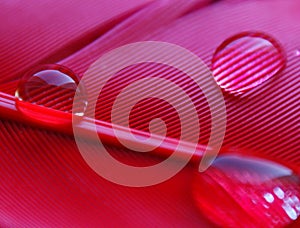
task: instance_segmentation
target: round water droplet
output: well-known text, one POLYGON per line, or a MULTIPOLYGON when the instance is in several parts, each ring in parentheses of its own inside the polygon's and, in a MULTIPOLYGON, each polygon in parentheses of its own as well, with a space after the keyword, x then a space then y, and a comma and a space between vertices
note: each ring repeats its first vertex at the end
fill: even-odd
POLYGON ((223 42, 216 50, 212 59, 212 72, 217 83, 225 90, 231 93, 236 93, 238 94, 243 93, 259 85, 278 73, 284 68, 286 62, 286 58, 283 50, 278 42, 271 37, 265 34, 257 32, 244 32, 231 37, 223 42))
POLYGON ((87 105, 87 99, 84 88, 78 88, 79 79, 73 71, 63 66, 55 64, 50 64, 48 65, 42 65, 35 68, 30 71, 23 76, 15 93, 17 108, 28 117, 38 121, 46 122, 56 124, 62 124, 65 122, 71 122, 70 118, 66 119, 64 113, 72 113, 78 116, 82 116, 83 115, 87 105), (73 103, 75 93, 77 88, 80 91, 76 94, 82 98, 80 99, 75 99, 80 101, 79 102, 73 103))
POLYGON ((253 157, 246 157, 239 155, 229 155, 219 156, 210 167, 205 172, 196 174, 193 190, 196 203, 202 214, 206 216, 214 223, 223 227, 284 227, 294 222, 300 215, 299 205, 300 193, 300 178, 290 169, 277 163, 272 162, 267 160, 253 157))

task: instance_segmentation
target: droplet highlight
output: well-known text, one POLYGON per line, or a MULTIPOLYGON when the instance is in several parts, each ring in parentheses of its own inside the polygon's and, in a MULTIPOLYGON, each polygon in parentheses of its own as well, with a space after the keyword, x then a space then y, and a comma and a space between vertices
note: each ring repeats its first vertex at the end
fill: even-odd
POLYGON ((220 156, 215 160, 211 167, 204 172, 196 174, 193 187, 193 193, 196 204, 203 215, 210 219, 214 223, 222 227, 284 227, 291 224, 300 217, 300 179, 298 175, 289 168, 268 160, 252 157, 248 157, 228 154, 220 156))
POLYGON ((78 87, 79 83, 79 79, 75 73, 65 66, 53 64, 39 66, 31 70, 24 75, 20 81, 17 89, 15 93, 16 99, 16 104, 18 109, 29 118, 39 121, 51 123, 55 124, 59 124, 72 121, 71 118, 66 119, 65 113, 73 114, 77 116, 83 116, 85 110, 87 105, 87 97, 84 88, 78 87), (76 103, 72 102, 74 101, 75 92, 76 96, 80 96, 76 103))
POLYGON ((231 37, 224 41, 216 50, 212 59, 212 73, 218 85, 226 91, 235 94, 242 94, 259 85, 277 74, 284 69, 286 61, 286 57, 283 49, 279 43, 272 37, 263 33, 257 32, 244 32, 231 37))

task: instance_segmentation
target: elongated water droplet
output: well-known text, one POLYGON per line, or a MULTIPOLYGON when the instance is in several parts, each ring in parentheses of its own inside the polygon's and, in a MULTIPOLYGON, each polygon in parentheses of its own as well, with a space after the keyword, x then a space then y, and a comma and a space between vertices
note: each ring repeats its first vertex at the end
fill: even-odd
POLYGON ((278 42, 271 37, 265 34, 257 32, 244 32, 231 37, 223 42, 215 51, 212 61, 212 72, 217 83, 225 90, 231 93, 243 93, 259 85, 278 73, 284 68, 286 62, 286 58, 283 50, 278 42))
POLYGON ((211 167, 206 171, 202 173, 197 173, 193 187, 195 200, 198 207, 203 215, 207 216, 212 222, 223 227, 283 227, 291 224, 300 216, 300 178, 290 169, 277 163, 266 160, 253 157, 246 157, 239 155, 222 155, 216 159, 211 167))
POLYGON ((23 114, 30 118, 41 121, 56 124, 66 121, 68 122, 72 119, 63 120, 63 113, 72 113, 78 116, 82 116, 87 106, 86 94, 83 88, 79 88, 77 95, 81 96, 80 102, 73 104, 74 96, 79 83, 79 79, 73 71, 63 66, 55 64, 48 65, 41 65, 25 74, 20 81, 20 82, 15 94, 17 107, 23 114))

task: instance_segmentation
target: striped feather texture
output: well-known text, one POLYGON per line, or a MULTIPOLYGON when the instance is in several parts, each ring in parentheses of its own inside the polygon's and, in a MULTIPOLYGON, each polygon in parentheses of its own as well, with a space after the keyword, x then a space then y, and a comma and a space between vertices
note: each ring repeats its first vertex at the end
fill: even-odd
MULTIPOLYGON (((281 43, 287 55, 287 66, 280 74, 242 95, 236 96, 224 93, 227 112, 227 127, 224 146, 239 153, 256 153, 295 165, 300 167, 299 127, 299 100, 300 56, 295 53, 300 47, 300 25, 299 4, 297 0, 291 1, 278 0, 274 1, 218 1, 211 4, 207 1, 114 1, 114 5, 109 1, 90 1, 55 1, 20 3, 11 4, 10 1, 3 1, 1 19, 8 18, 9 24, 1 24, 0 44, 2 77, 0 87, 2 91, 13 94, 22 73, 36 64, 56 62, 68 66, 81 76, 95 60, 108 51, 121 45, 137 41, 152 40, 170 42, 184 47, 198 55, 209 67, 215 49, 227 38, 242 31, 254 30, 268 33, 281 43)), ((83 160, 72 137, 27 126, 3 119, 0 123, 0 226, 95 226, 101 224, 110 225, 155 226, 213 226, 197 211, 192 198, 191 190, 194 168, 188 166, 171 179, 158 185, 146 188, 132 188, 120 186, 109 182, 96 174, 83 160)), ((201 133, 200 143, 207 143, 210 134, 211 114, 208 110, 207 102, 199 88, 185 75, 176 69, 157 64, 144 63, 135 65, 122 70, 112 78, 100 94, 96 112, 96 118, 110 122, 111 105, 118 93, 128 84, 140 78, 151 76, 166 78, 185 89, 194 102, 200 119, 201 133)), ((165 102, 157 99, 141 100, 133 109, 130 121, 131 127, 147 131, 149 122, 154 117, 159 117, 167 121, 168 136, 178 138, 180 127, 176 111, 165 102)), ((158 163, 162 159, 110 147, 110 153, 124 163, 140 166, 144 166, 158 163)), ((158 85, 149 85, 146 90, 156 89, 158 85)), ((94 145, 86 145, 93 152, 97 149, 94 145)), ((177 96, 166 88, 170 96, 177 96)), ((117 114, 122 115, 122 109, 117 114)))

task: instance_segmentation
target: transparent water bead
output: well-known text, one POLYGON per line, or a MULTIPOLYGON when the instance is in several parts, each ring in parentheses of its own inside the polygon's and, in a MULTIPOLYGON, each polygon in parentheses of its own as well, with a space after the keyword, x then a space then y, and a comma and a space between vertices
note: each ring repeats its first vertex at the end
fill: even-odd
POLYGON ((300 216, 300 177, 289 168, 279 164, 263 159, 252 157, 246 157, 239 155, 222 155, 217 158, 208 170, 202 173, 197 173, 194 184, 193 192, 196 204, 203 215, 207 216, 212 222, 223 227, 284 227, 293 223, 300 216))
POLYGON ((75 93, 79 83, 79 79, 73 71, 64 66, 53 64, 48 65, 42 65, 35 68, 30 71, 23 76, 19 84, 15 94, 17 108, 28 117, 38 120, 58 124, 62 121, 64 121, 60 116, 61 112, 68 113, 73 113, 74 115, 81 116, 83 115, 87 105, 87 99, 86 94, 83 88, 78 88, 79 92, 76 94, 82 98, 77 100, 80 102, 73 103, 75 93), (47 108, 45 112, 45 107, 47 108))
POLYGON ((227 39, 217 48, 212 59, 212 72, 217 83, 225 90, 231 93, 241 94, 259 85, 277 74, 285 67, 286 57, 281 45, 272 37, 263 33, 257 32, 243 32, 227 39))

